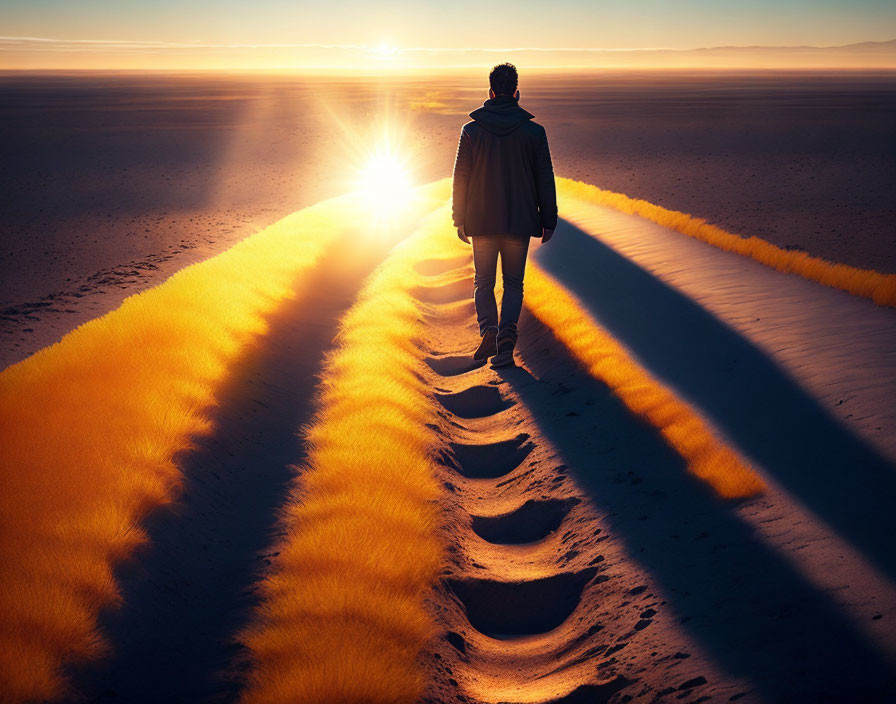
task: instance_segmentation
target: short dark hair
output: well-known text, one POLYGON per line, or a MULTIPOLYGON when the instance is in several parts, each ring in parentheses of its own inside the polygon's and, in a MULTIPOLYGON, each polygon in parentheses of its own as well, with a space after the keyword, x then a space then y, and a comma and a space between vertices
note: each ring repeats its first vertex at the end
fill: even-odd
POLYGON ((510 63, 503 63, 493 67, 489 75, 490 86, 496 95, 505 94, 510 95, 514 94, 518 86, 518 73, 516 67, 510 63))

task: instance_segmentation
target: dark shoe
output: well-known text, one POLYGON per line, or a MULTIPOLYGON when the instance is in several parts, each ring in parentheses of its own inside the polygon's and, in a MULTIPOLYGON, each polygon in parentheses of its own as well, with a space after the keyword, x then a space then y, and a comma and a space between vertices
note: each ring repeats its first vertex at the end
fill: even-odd
POLYGON ((497 352, 489 364, 493 367, 500 367, 515 365, 513 354, 516 340, 508 336, 503 336, 497 343, 497 352))
POLYGON ((498 351, 496 339, 497 339, 497 333, 493 330, 487 330, 483 336, 480 345, 473 355, 473 359, 480 360, 494 356, 498 351))

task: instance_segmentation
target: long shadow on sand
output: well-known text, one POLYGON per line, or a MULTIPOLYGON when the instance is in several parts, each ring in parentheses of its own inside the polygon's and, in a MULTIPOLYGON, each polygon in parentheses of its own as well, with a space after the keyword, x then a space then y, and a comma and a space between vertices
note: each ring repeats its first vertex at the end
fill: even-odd
POLYGON ((749 524, 738 517, 735 504, 718 499, 706 485, 688 473, 682 459, 665 444, 655 429, 633 416, 605 385, 594 380, 573 361, 550 331, 524 309, 520 331, 520 354, 535 375, 519 367, 500 371, 532 413, 542 433, 555 446, 580 485, 588 493, 626 549, 627 554, 655 579, 662 593, 679 624, 725 672, 746 680, 762 701, 867 702, 886 701, 893 678, 892 668, 834 603, 762 542, 749 524))
POLYGON ((372 246, 347 248, 336 242, 331 252, 301 284, 297 299, 285 302, 269 320, 269 331, 241 362, 217 397, 220 404, 211 414, 215 433, 198 441, 199 448, 180 459, 185 479, 183 496, 172 509, 155 512, 146 525, 152 545, 120 572, 124 606, 104 619, 103 629, 113 646, 113 658, 79 677, 78 688, 88 701, 159 702, 233 701, 241 682, 231 667, 241 651, 232 638, 248 619, 250 608, 257 602, 252 588, 272 556, 265 553, 274 540, 278 507, 283 504, 293 472, 288 465, 302 461, 306 453, 297 432, 313 415, 312 401, 324 353, 331 348, 339 316, 350 305, 362 281, 380 259, 372 246))
POLYGON ((602 243, 567 222, 562 222, 553 242, 538 252, 538 262, 572 291, 602 324, 637 356, 645 366, 705 412, 728 437, 786 489, 892 577, 896 577, 896 551, 889 508, 896 497, 896 467, 834 417, 753 344, 691 300, 602 243))

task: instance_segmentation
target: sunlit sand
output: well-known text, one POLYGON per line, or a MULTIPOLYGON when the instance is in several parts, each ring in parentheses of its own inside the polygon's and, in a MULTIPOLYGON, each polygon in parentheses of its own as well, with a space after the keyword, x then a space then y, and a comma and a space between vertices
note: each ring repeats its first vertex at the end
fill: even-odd
MULTIPOLYGON (((198 438, 217 432, 207 414, 235 367, 287 321, 273 315, 289 300, 302 311, 302 283, 341 247, 376 270, 366 279, 334 277, 331 292, 355 301, 332 325, 315 395, 293 398, 315 414, 298 432, 308 453, 294 458, 295 478, 265 536, 269 566, 245 565, 245 581, 256 583, 252 608, 228 615, 231 641, 243 644, 227 692, 244 702, 559 702, 674 690, 763 701, 833 690, 838 695, 882 687, 896 659, 896 643, 885 619, 896 612, 895 567, 883 506, 894 490, 886 440, 896 428, 880 389, 892 384, 884 361, 891 339, 890 278, 801 257, 756 239, 742 252, 736 236, 656 206, 560 178, 567 218, 553 243, 532 248, 517 367, 496 371, 468 359, 476 338, 469 248, 458 241, 448 217, 449 180, 415 187, 400 152, 370 151, 351 193, 299 211, 221 254, 177 273, 0 374, 3 459, 2 681, 10 702, 93 694, 119 644, 105 633, 99 616, 115 606, 122 615, 160 607, 123 599, 116 576, 121 563, 154 543, 147 517, 180 500, 183 461, 198 438), (816 331, 820 304, 829 320, 849 321, 864 331, 862 344, 797 356, 778 340, 782 326, 816 331), (761 320, 746 321, 738 300, 760 301, 759 290, 772 291, 761 320), (859 414, 833 418, 845 389, 859 414), (798 652, 812 680, 787 676, 798 652), (857 674, 860 684, 838 680, 837 667, 857 674), (851 367, 874 369, 879 388, 851 367)), ((275 386, 284 369, 258 368, 260 382, 275 386)), ((293 340, 295 358, 309 353, 293 340)))
POLYGON ((581 304, 564 292, 557 282, 534 266, 529 275, 529 305, 534 315, 541 320, 588 370, 591 374, 614 390, 632 412, 658 428, 665 439, 686 461, 690 471, 708 483, 724 498, 741 498, 757 494, 764 485, 750 467, 727 446, 714 437, 703 419, 689 406, 668 389, 663 387, 632 359, 631 355, 591 318, 581 304))
POLYGON ((12 2, 0 12, 0 704, 890 704, 896 700, 896 190, 896 4, 892 2, 507 2, 458 8, 437 2, 12 2))
POLYGON ((642 217, 725 250, 746 256, 780 271, 795 273, 805 278, 872 300, 880 305, 896 308, 896 274, 884 274, 874 270, 857 268, 811 256, 805 252, 786 250, 755 236, 743 237, 729 232, 684 213, 669 210, 644 201, 630 198, 624 194, 605 191, 592 185, 579 182, 564 182, 561 191, 573 199, 578 199, 609 207, 642 217))

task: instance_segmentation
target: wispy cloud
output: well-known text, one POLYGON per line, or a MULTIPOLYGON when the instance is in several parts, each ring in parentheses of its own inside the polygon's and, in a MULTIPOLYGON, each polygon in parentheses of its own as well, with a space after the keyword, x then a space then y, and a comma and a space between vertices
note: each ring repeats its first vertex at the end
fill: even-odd
POLYGON ((351 44, 307 43, 217 43, 195 42, 177 42, 142 40, 92 39, 64 39, 40 37, 22 37, 0 36, 0 50, 35 50, 39 51, 58 50, 85 51, 138 51, 147 50, 152 51, 168 49, 177 50, 195 50, 274 49, 291 48, 361 50, 373 48, 365 45, 351 44))
POLYGON ((516 52, 534 52, 549 53, 650 51, 665 50, 659 47, 620 49, 612 49, 596 47, 540 47, 530 46, 508 47, 409 47, 362 44, 316 43, 232 43, 180 42, 142 40, 94 39, 68 39, 41 37, 22 37, 0 36, 0 50, 31 51, 154 52, 162 50, 190 51, 246 50, 259 49, 325 49, 397 54, 419 53, 434 54, 452 54, 474 52, 503 53, 516 52))

